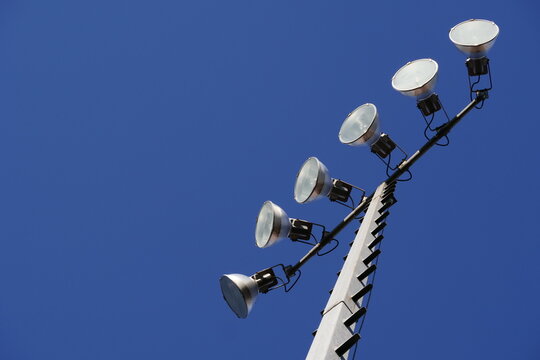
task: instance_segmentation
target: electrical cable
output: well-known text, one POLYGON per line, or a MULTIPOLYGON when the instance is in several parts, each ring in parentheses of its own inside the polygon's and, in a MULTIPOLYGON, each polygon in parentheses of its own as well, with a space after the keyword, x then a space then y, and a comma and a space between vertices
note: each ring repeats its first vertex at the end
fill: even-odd
POLYGON ((471 84, 471 76, 468 77, 470 92, 470 100, 473 101, 473 93, 475 93, 474 86, 475 86, 480 82, 481 76, 479 75, 478 74, 477 78, 478 79, 471 84))
POLYGON ((323 253, 319 253, 319 251, 317 251, 317 255, 319 256, 323 256, 328 254, 335 250, 339 245, 339 241, 337 239, 333 239, 329 242, 335 241, 336 243, 336 245, 331 249, 323 253))
POLYGON ((435 145, 443 147, 447 146, 451 143, 450 142, 448 135, 445 135, 442 137, 446 139, 446 143, 443 144, 437 143, 435 145))
POLYGON ((353 208, 356 208, 356 206, 353 198, 350 194, 349 196, 349 200, 351 201, 353 208))
POLYGON ((399 179, 398 177, 397 181, 406 182, 412 180, 413 176, 410 170, 409 169, 404 172, 409 174, 409 178, 405 179, 399 179))
POLYGON ((300 269, 297 270, 298 275, 292 285, 288 288, 285 285, 284 288, 285 292, 288 292, 292 290, 293 288, 297 283, 300 278, 302 273, 300 269))
MULTIPOLYGON (((482 75, 478 75, 476 82, 475 80, 471 85, 471 76, 468 77, 470 92, 470 99, 472 102, 473 98, 473 94, 476 94, 476 96, 479 91, 488 91, 492 89, 493 85, 489 62, 487 64, 487 72, 489 79, 489 87, 481 90, 475 90, 474 87, 480 82, 481 76, 482 75)), ((477 109, 482 109, 484 104, 485 99, 480 102, 481 103, 474 106, 477 109)))
POLYGON ((312 243, 308 241, 296 239, 292 241, 296 242, 308 245, 313 247, 314 246, 318 244, 319 242, 316 237, 312 234, 310 234, 310 237, 314 239, 315 243, 312 243))
POLYGON ((341 205, 353 210, 354 208, 354 207, 347 204, 338 200, 335 200, 335 202, 341 205))
MULTIPOLYGON (((433 132, 437 132, 449 122, 451 121, 446 110, 442 104, 441 102, 440 104, 442 109, 444 113, 447 120, 447 122, 435 128, 432 128, 431 125, 433 123, 435 116, 435 112, 431 114, 431 119, 428 121, 425 115, 422 112, 422 115, 426 124, 426 126, 424 130, 424 137, 428 140, 429 140, 433 139, 428 136, 428 130, 433 132)), ((445 147, 443 146, 448 146, 450 142, 448 137, 447 135, 443 136, 446 138, 446 143, 441 144, 437 142, 435 145, 445 147)))
POLYGON ((389 170, 391 169, 390 165, 391 161, 392 153, 389 153, 388 156, 388 162, 386 164, 386 173, 387 177, 390 177, 389 170))

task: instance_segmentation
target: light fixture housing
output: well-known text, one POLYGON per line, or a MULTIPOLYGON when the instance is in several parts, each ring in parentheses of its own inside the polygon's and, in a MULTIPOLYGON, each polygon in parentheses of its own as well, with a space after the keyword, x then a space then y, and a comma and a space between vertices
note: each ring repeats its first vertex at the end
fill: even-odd
POLYGON ((421 99, 417 101, 417 106, 424 116, 428 116, 440 110, 441 110, 442 106, 437 94, 434 93, 429 96, 425 98, 421 99))
POLYGON ((339 138, 342 143, 353 146, 368 144, 372 152, 383 158, 387 157, 389 153, 395 149, 396 145, 387 134, 381 134, 379 127, 380 123, 377 109, 375 105, 371 103, 367 103, 358 107, 351 112, 342 123, 339 134, 339 138))
POLYGON ((270 201, 265 201, 262 206, 258 215, 256 225, 255 233, 256 243, 258 247, 263 248, 271 246, 280 240, 287 237, 291 228, 291 224, 288 216, 282 208, 270 201))
POLYGON ((242 274, 228 274, 222 275, 219 281, 223 297, 233 312, 240 318, 246 318, 249 314, 259 293, 266 293, 279 283, 272 267, 258 272, 250 277, 242 274))
POLYGON ((404 95, 416 97, 419 99, 425 98, 431 94, 436 84, 438 72, 438 65, 436 61, 428 58, 423 58, 409 62, 397 71, 392 78, 392 87, 404 95))
POLYGON ((220 285, 223 297, 231 309, 236 315, 239 318, 246 318, 251 310, 258 294, 258 289, 257 282, 251 277, 240 274, 225 274, 220 279, 220 285))
POLYGON ((485 56, 478 58, 471 57, 466 60, 466 66, 468 71, 468 75, 470 76, 474 76, 485 75, 489 73, 489 58, 485 56))
POLYGON ((327 168, 320 160, 315 157, 310 157, 304 162, 297 175, 294 190, 294 198, 299 203, 306 203, 322 197, 328 196, 332 188, 332 179, 327 168))
POLYGON ((302 220, 289 218, 287 214, 282 208, 270 201, 263 202, 263 204, 257 218, 255 233, 255 238, 257 246, 261 248, 265 248, 273 245, 279 241, 288 237, 294 240, 309 240, 311 236, 312 223, 302 220))
POLYGON ((395 149, 397 145, 396 144, 388 135, 388 134, 383 133, 378 139, 378 140, 371 145, 371 152, 376 154, 380 157, 384 159, 385 158, 395 149))
POLYGON ((451 28, 449 32, 449 37, 453 44, 463 53, 472 58, 480 58, 486 55, 486 54, 494 44, 499 34, 499 28, 493 21, 481 19, 469 19, 471 20, 464 21, 451 28))
POLYGON ((353 110, 346 118, 343 122, 338 136, 341 143, 353 146, 367 144, 371 144, 377 140, 380 135, 379 126, 379 118, 377 109, 375 105, 370 103, 366 103, 353 110))
POLYGON ((306 203, 320 198, 327 197, 332 201, 337 201, 344 202, 348 201, 352 190, 353 186, 341 180, 331 178, 328 169, 320 160, 315 157, 311 157, 306 160, 297 174, 294 190, 294 198, 299 203, 306 203))

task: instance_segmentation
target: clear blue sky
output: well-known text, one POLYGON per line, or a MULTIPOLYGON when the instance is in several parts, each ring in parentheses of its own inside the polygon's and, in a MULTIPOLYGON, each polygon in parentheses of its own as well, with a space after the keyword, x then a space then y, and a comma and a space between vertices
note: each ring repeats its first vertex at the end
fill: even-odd
POLYGON ((413 168, 414 180, 400 185, 396 192, 398 202, 388 220, 377 279, 356 359, 540 359, 540 260, 538 165, 538 75, 540 7, 536 1, 236 1, 2 0, 0 7, 0 360, 149 359, 304 359, 341 262, 354 229, 348 228, 338 237, 342 244, 333 254, 309 262, 297 287, 288 294, 277 291, 260 296, 248 320, 237 320, 221 297, 218 280, 222 273, 250 274, 277 263, 293 264, 308 248, 288 241, 263 251, 254 245, 255 216, 264 200, 273 200, 292 216, 333 226, 346 214, 346 209, 324 200, 308 205, 295 204, 292 193, 296 172, 305 159, 315 155, 329 167, 332 176, 372 190, 385 178, 383 165, 365 148, 352 148, 338 143, 337 134, 343 118, 360 103, 373 102, 379 109, 382 128, 411 155, 423 142, 423 121, 413 101, 393 91, 389 79, 407 61, 427 57, 439 62, 438 94, 452 116, 468 102, 465 59, 448 40, 448 29, 469 18, 493 19, 502 29, 490 56, 495 86, 483 110, 472 112, 451 134, 449 148, 435 148, 413 168))

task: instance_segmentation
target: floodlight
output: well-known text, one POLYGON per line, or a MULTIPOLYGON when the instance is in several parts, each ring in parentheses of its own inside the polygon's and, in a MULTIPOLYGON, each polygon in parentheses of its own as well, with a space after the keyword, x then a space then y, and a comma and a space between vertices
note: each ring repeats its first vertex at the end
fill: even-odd
POLYGON ((265 293, 277 287, 278 281, 272 267, 264 270, 260 271, 249 277, 241 274, 228 274, 222 275, 219 281, 223 297, 233 312, 240 318, 246 318, 251 310, 259 293, 265 293))
POLYGON ((332 186, 332 180, 329 174, 327 167, 315 157, 310 157, 303 164, 297 175, 294 191, 294 198, 299 203, 304 203, 312 201, 318 198, 325 197, 330 193, 332 186))
POLYGON ((383 158, 387 157, 389 153, 395 149, 396 145, 387 134, 381 134, 379 128, 379 118, 377 109, 375 105, 370 103, 366 103, 358 107, 349 114, 343 122, 339 132, 339 138, 342 143, 353 146, 368 144, 372 151, 383 158))
POLYGON ((392 87, 404 95, 409 96, 415 96, 420 99, 429 96, 436 83, 438 70, 438 65, 436 61, 427 58, 425 59, 420 59, 409 62, 398 70, 392 78, 392 87))
POLYGON ((229 274, 221 276, 220 280, 220 284, 223 297, 233 312, 240 318, 246 318, 252 308, 258 294, 257 282, 251 277, 240 274, 229 274))
MULTIPOLYGON (((489 66, 489 59, 486 55, 494 44, 499 33, 499 27, 492 21, 480 19, 472 19, 460 23, 453 27, 449 33, 449 38, 459 50, 468 56, 466 63, 469 76, 477 76, 489 74, 490 77, 489 82, 490 84, 488 89, 491 89, 491 76, 489 66)), ((471 92, 476 91, 471 84, 471 92)))
POLYGON ((449 37, 452 42, 457 48, 471 58, 479 58, 484 56, 493 45, 499 33, 499 27, 492 21, 480 19, 472 19, 461 22, 452 28, 449 33, 449 37))
POLYGON ((290 219, 286 213, 282 208, 270 201, 267 201, 263 203, 257 219, 255 233, 256 243, 258 247, 265 248, 270 246, 287 237, 296 240, 309 240, 311 235, 312 223, 303 220, 295 219, 290 219))
POLYGON ((339 132, 339 140, 344 144, 353 146, 360 145, 367 143, 372 143, 376 141, 380 135, 379 128, 379 119, 377 109, 375 105, 370 103, 366 103, 358 107, 350 113, 343 122, 339 132))
POLYGON ((409 62, 398 70, 392 78, 392 85, 394 89, 407 96, 416 96, 417 100, 417 106, 421 111, 424 116, 430 115, 440 110, 442 105, 437 95, 433 91, 436 83, 438 71, 438 65, 436 61, 426 58, 409 62))
POLYGON ((315 157, 310 157, 303 164, 297 175, 294 191, 294 198, 299 203, 306 203, 324 197, 329 197, 331 201, 348 201, 353 187, 352 185, 338 179, 332 179, 327 168, 320 160, 315 157))

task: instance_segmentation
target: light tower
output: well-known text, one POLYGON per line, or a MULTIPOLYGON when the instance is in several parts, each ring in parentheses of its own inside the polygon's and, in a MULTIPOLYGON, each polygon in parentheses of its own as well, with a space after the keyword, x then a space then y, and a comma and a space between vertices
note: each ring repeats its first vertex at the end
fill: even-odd
POLYGON ((343 229, 365 213, 361 224, 332 291, 306 359, 347 359, 350 351, 360 338, 357 323, 365 317, 368 306, 368 299, 373 287, 372 280, 377 268, 376 263, 381 252, 379 248, 390 207, 396 203, 394 192, 398 182, 410 180, 410 167, 434 146, 447 146, 449 132, 472 110, 482 108, 492 84, 490 64, 486 54, 493 45, 499 33, 499 27, 490 20, 472 19, 460 23, 451 29, 449 35, 450 39, 458 49, 467 55, 466 65, 469 85, 470 102, 453 118, 449 117, 439 97, 434 91, 439 69, 437 62, 432 59, 419 59, 408 62, 395 73, 391 82, 394 89, 407 96, 416 98, 416 103, 426 124, 424 135, 427 140, 410 158, 387 134, 380 132, 380 122, 377 107, 370 103, 363 104, 352 111, 343 122, 339 134, 339 140, 346 145, 366 145, 385 163, 387 178, 367 197, 364 190, 342 180, 331 178, 327 167, 316 156, 307 159, 298 173, 294 190, 294 199, 301 204, 325 197, 352 208, 351 212, 329 232, 323 225, 303 220, 290 218, 280 207, 269 201, 264 203, 257 218, 256 243, 261 248, 268 247, 285 238, 310 244, 312 248, 294 265, 278 264, 249 276, 238 274, 223 275, 220 279, 221 290, 228 305, 239 318, 247 317, 258 295, 282 287, 287 293, 299 280, 301 267, 333 241, 343 229), (361 190, 360 203, 356 205, 351 194, 353 190, 361 190), (434 117, 443 112, 444 116, 442 125, 434 126, 434 117), (314 233, 314 227, 322 230, 318 239, 314 233), (401 154, 396 160, 397 149, 401 154))

